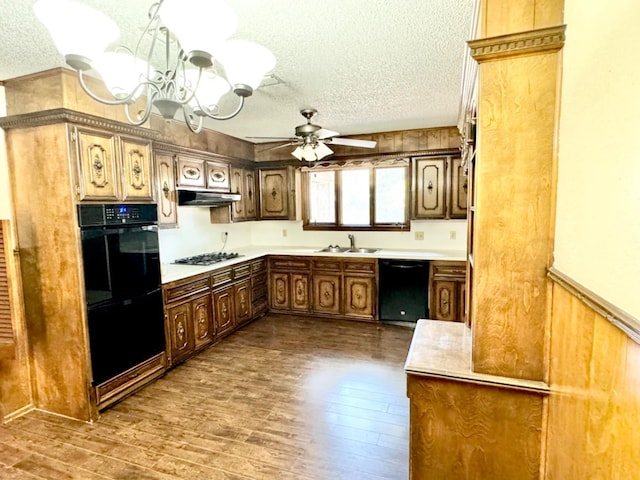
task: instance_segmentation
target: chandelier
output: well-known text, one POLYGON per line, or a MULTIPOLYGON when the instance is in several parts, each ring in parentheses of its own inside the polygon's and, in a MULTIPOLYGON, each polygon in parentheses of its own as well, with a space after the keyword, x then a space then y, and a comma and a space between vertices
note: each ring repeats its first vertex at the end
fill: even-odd
POLYGON ((265 75, 275 67, 275 58, 271 52, 262 46, 246 40, 227 40, 237 28, 237 15, 223 0, 162 0, 150 6, 148 22, 134 49, 120 45, 107 50, 118 38, 120 31, 114 21, 104 14, 86 5, 73 0, 38 0, 33 6, 35 15, 46 26, 57 48, 64 57, 67 64, 77 71, 80 86, 94 100, 109 105, 123 105, 128 122, 140 126, 148 120, 154 106, 166 121, 173 119, 180 108, 189 129, 195 133, 201 132, 204 117, 216 120, 227 120, 236 116, 244 106, 244 100, 258 88, 265 75), (102 79, 112 98, 103 98, 91 91, 85 80, 85 73, 93 69, 102 79), (233 112, 223 115, 219 112, 220 99, 232 89, 239 103, 233 112))

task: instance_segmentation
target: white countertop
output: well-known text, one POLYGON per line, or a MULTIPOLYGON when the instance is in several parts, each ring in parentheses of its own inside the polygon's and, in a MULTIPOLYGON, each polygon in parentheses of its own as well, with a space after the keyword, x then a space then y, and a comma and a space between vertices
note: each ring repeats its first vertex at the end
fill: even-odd
POLYGON ((432 260, 465 261, 467 252, 456 250, 399 250, 381 249, 373 253, 340 253, 318 252, 322 247, 304 247, 260 246, 235 249, 241 256, 233 259, 205 266, 195 266, 167 263, 162 263, 162 283, 167 283, 234 265, 245 261, 259 258, 266 255, 324 256, 329 257, 356 258, 398 259, 421 260, 432 260))

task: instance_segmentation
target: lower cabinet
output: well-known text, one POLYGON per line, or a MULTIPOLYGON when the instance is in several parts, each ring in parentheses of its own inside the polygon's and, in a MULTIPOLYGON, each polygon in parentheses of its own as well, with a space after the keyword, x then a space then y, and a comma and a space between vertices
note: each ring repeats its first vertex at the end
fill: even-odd
POLYGON ((466 267, 465 262, 453 261, 431 261, 430 268, 429 317, 434 320, 455 321, 464 321, 465 317, 465 289, 466 267))
POLYGON ((245 262, 163 285, 163 296, 165 304, 165 330, 167 342, 166 353, 169 365, 173 366, 183 361, 267 311, 267 271, 265 258, 254 261, 245 262))
POLYGON ((309 313, 322 316, 374 321, 377 315, 376 306, 377 291, 376 287, 377 259, 348 259, 333 257, 314 257, 270 256, 269 261, 270 308, 274 311, 284 313, 309 313))

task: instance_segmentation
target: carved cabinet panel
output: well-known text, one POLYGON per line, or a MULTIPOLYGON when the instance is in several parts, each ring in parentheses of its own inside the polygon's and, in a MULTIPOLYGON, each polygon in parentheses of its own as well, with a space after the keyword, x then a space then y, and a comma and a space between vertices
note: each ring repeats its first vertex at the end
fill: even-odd
POLYGON ((374 318, 375 312, 375 278, 362 276, 352 276, 346 275, 344 279, 344 311, 345 315, 354 316, 358 316, 370 319, 374 318))
POLYGON ((414 159, 414 181, 413 204, 413 214, 414 218, 445 218, 446 214, 445 194, 447 158, 443 157, 432 158, 426 157, 414 159))
POLYGON ((110 133, 81 129, 76 129, 73 135, 76 135, 79 178, 79 200, 98 200, 117 201, 119 197, 119 183, 116 153, 116 137, 110 133))
POLYGON ((202 159, 195 158, 179 155, 177 159, 177 185, 179 186, 200 187, 205 188, 207 179, 205 169, 205 161, 202 159))
POLYGON ((309 294, 309 275, 300 273, 291 273, 291 309, 298 311, 309 311, 310 307, 309 294))
POLYGON ((237 284, 234 288, 234 295, 236 320, 236 324, 241 324, 249 321, 252 317, 252 309, 251 280, 247 279, 237 284))
POLYGON ((158 222, 160 226, 177 226, 177 193, 175 187, 175 159, 173 155, 161 153, 156 153, 155 158, 156 179, 157 179, 156 187, 158 199, 158 222))
POLYGON ((433 282, 434 301, 433 299, 432 306, 436 309, 429 314, 434 319, 452 321, 456 320, 458 295, 457 290, 457 286, 455 281, 448 281, 438 280, 433 282))
POLYGON ((121 137, 121 156, 123 189, 122 200, 127 201, 153 201, 153 195, 151 182, 152 176, 151 151, 151 146, 150 142, 121 137))
POLYGON ((198 349, 212 342, 214 337, 211 305, 211 298, 209 294, 207 294, 199 298, 192 300, 191 305, 194 329, 194 345, 196 349, 198 349))
POLYGON ((464 174, 464 170, 462 166, 462 158, 453 158, 451 162, 451 171, 450 178, 451 182, 449 206, 449 214, 450 218, 467 218, 468 183, 468 177, 464 174))
POLYGON ((281 272, 272 272, 270 276, 270 286, 269 290, 270 308, 278 310, 289 310, 291 305, 289 291, 290 293, 290 278, 289 273, 281 272))
POLYGON ((243 200, 246 219, 253 220, 257 218, 257 206, 256 181, 256 176, 254 171, 249 169, 243 169, 244 181, 244 185, 243 200))
POLYGON ((285 168, 280 169, 266 170, 260 170, 260 193, 261 197, 260 208, 260 217, 263 219, 289 219, 290 215, 289 200, 289 196, 293 193, 289 181, 289 171, 285 168))
POLYGON ((457 321, 463 321, 465 318, 465 290, 466 268, 465 262, 455 261, 432 261, 430 265, 430 286, 429 317, 434 320, 457 321))
POLYGON ((313 298, 312 307, 314 312, 319 313, 339 314, 341 311, 341 294, 340 290, 341 280, 341 274, 314 273, 312 278, 313 290, 313 298))
POLYGON ((206 161, 206 175, 207 181, 206 185, 207 189, 216 191, 229 192, 230 188, 229 165, 222 163, 211 161, 206 161))
POLYGON ((235 309, 233 294, 234 290, 234 286, 228 286, 213 293, 213 304, 215 327, 218 336, 231 332, 236 326, 234 309, 235 309))
POLYGON ((246 218, 246 214, 244 206, 244 177, 242 168, 230 167, 230 183, 231 193, 236 193, 241 195, 241 200, 232 203, 231 208, 232 217, 234 221, 244 220, 246 218))
POLYGON ((186 302, 172 306, 167 309, 167 325, 169 340, 169 353, 171 361, 173 365, 187 358, 192 352, 194 348, 193 322, 190 302, 186 302))

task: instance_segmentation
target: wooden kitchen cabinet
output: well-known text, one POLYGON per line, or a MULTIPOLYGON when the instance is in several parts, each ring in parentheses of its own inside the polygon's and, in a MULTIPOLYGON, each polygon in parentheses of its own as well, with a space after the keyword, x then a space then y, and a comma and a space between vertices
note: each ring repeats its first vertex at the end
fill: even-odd
POLYGON ((177 196, 175 176, 175 155, 156 151, 155 156, 156 186, 158 201, 158 223, 160 227, 176 227, 178 222, 177 215, 177 196))
POLYGON ((234 287, 230 285, 213 292, 213 300, 214 320, 217 336, 220 337, 228 334, 235 329, 236 324, 235 317, 234 287))
POLYGON ((294 172, 292 167, 272 169, 261 169, 259 173, 260 195, 260 219, 285 219, 295 220, 295 185, 294 172))
POLYGON ((273 256, 269 258, 269 304, 271 309, 277 311, 285 311, 308 312, 310 309, 309 286, 309 275, 310 263, 309 259, 301 257, 277 256, 273 256))
POLYGON ((413 167, 412 194, 412 219, 438 219, 467 218, 467 179, 459 157, 445 156, 437 157, 417 157, 412 159, 413 167))
POLYGON ((267 262, 265 258, 261 258, 251 263, 251 275, 252 297, 252 310, 254 318, 267 312, 268 306, 268 288, 267 281, 268 277, 267 262))
POLYGON ((339 315, 341 312, 341 285, 342 281, 340 273, 334 273, 314 272, 312 279, 313 287, 312 310, 314 313, 339 315))
POLYGON ((291 273, 291 305, 290 303, 291 310, 296 311, 308 312, 310 310, 309 281, 309 275, 305 273, 291 273))
POLYGON ((344 280, 344 315, 348 317, 361 317, 365 319, 372 319, 375 314, 375 301, 376 297, 375 290, 375 278, 371 277, 363 276, 345 275, 344 280))
POLYGON ((246 168, 230 167, 230 178, 231 192, 241 194, 241 200, 231 205, 231 217, 234 222, 241 221, 252 220, 256 220, 257 210, 256 181, 255 173, 252 169, 246 168))
POLYGON ((208 293, 191 301, 191 305, 194 329, 194 348, 198 350, 213 342, 215 334, 214 326, 211 307, 211 297, 208 293))
POLYGON ((205 160, 201 158, 196 158, 183 155, 178 155, 176 164, 177 186, 186 187, 196 187, 205 188, 206 186, 205 160))
POLYGON ((457 261, 431 261, 430 268, 429 317, 434 320, 455 321, 465 321, 465 295, 466 263, 457 261))
POLYGON ((236 325, 241 325, 251 320, 252 316, 251 280, 247 279, 242 281, 234 286, 235 316, 236 325))
POLYGON ((76 143, 76 160, 78 172, 78 182, 77 189, 80 201, 107 201, 146 202, 153 201, 151 150, 151 141, 138 139, 132 137, 116 135, 112 133, 81 127, 74 127, 71 132, 72 141, 76 143))

